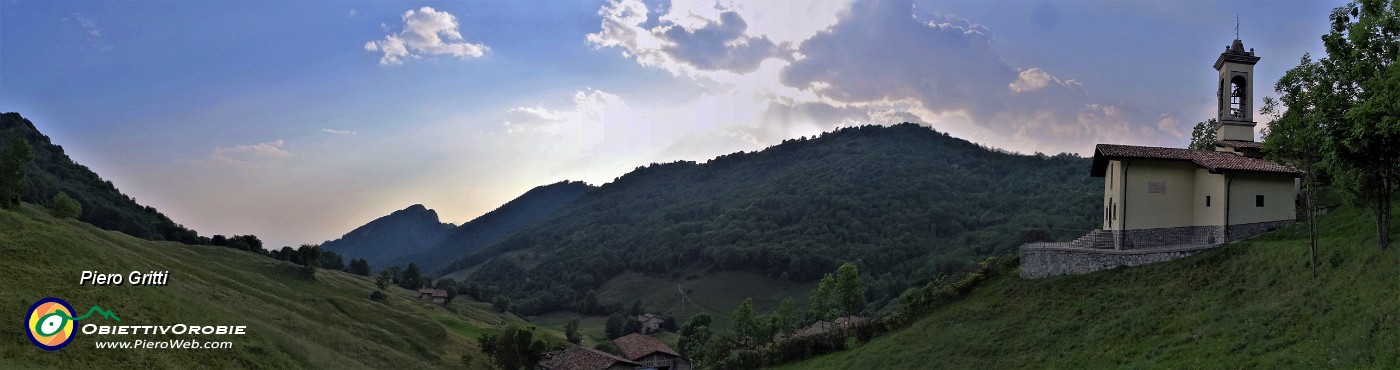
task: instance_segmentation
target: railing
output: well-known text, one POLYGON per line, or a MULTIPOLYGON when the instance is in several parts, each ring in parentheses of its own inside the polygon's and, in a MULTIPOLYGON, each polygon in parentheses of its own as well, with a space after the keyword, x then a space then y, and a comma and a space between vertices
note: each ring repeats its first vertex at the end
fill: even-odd
POLYGON ((1241 121, 1246 120, 1247 118, 1243 109, 1233 108, 1226 108, 1220 112, 1220 117, 1223 119, 1227 119, 1241 121))
POLYGON ((1071 229, 1057 228, 1028 228, 1020 230, 1020 236, 1022 244, 1031 243, 1060 243, 1071 242, 1091 232, 1088 230, 1071 229))

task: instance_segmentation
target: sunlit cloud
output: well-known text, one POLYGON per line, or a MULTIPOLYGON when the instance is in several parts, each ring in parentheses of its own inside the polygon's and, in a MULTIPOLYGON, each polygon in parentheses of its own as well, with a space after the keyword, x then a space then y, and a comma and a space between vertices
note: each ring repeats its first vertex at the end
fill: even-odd
POLYGON ((352 136, 357 135, 357 132, 353 130, 342 130, 327 128, 322 128, 321 132, 335 136, 352 136))
MULTIPOLYGON (((489 48, 483 44, 466 42, 459 30, 459 24, 455 16, 445 11, 439 11, 426 6, 416 10, 408 10, 402 16, 404 24, 401 33, 387 35, 381 40, 366 42, 363 47, 367 51, 384 53, 379 63, 383 65, 402 65, 406 59, 416 59, 428 56, 449 55, 464 59, 481 57, 489 48)), ((387 25, 380 26, 387 29, 387 25)))
POLYGON ((274 161, 291 157, 294 154, 283 149, 284 141, 279 139, 269 142, 215 148, 210 158, 214 163, 231 164, 244 164, 274 161))

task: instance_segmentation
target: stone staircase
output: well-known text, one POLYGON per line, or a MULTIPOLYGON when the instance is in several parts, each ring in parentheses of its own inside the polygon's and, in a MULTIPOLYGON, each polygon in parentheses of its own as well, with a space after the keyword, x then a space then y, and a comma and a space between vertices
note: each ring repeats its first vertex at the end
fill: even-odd
POLYGON ((1070 247, 1092 249, 1115 249, 1114 244, 1114 236, 1112 232, 1101 229, 1095 229, 1075 240, 1069 243, 1070 247))

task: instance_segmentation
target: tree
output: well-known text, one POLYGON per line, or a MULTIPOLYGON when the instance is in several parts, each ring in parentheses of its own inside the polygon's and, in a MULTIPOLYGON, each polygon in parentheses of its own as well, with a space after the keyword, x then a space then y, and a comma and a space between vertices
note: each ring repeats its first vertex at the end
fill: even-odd
POLYGON ((759 321, 753 308, 752 303, 752 298, 746 298, 734 312, 731 316, 732 320, 732 328, 741 343, 747 345, 751 345, 759 331, 759 321))
POLYGON ((693 357, 697 354, 703 351, 703 347, 709 340, 711 336, 711 332, 709 327, 711 324, 711 318, 709 314, 705 313, 700 313, 688 320, 682 327, 680 333, 681 337, 678 342, 678 349, 683 357, 693 357))
POLYGON ((774 330, 789 338, 796 329, 797 322, 796 315, 797 313, 794 300, 789 297, 783 299, 777 312, 774 316, 774 330))
POLYGON ((26 140, 17 134, 12 134, 9 138, 9 142, 0 161, 0 208, 8 209, 18 205, 26 188, 25 168, 34 158, 31 148, 26 140))
POLYGON ((1383 249, 1389 246, 1391 198, 1397 184, 1397 165, 1400 160, 1400 151, 1396 147, 1400 142, 1400 107, 1394 106, 1400 94, 1400 72, 1395 65, 1400 49, 1400 3, 1380 0, 1360 0, 1334 9, 1330 17, 1331 29, 1322 37, 1328 57, 1319 61, 1341 99, 1339 104, 1321 104, 1321 108, 1331 111, 1328 117, 1342 111, 1342 119, 1327 124, 1327 133, 1333 145, 1328 148, 1327 163, 1337 183, 1347 190, 1350 201, 1374 211, 1379 246, 1383 249))
POLYGON ((1299 65, 1287 71, 1274 87, 1279 96, 1277 100, 1268 97, 1264 98, 1261 113, 1272 118, 1263 138, 1262 148, 1268 158, 1300 169, 1302 173, 1301 190, 1304 216, 1308 219, 1311 272, 1316 277, 1317 259, 1317 234, 1315 221, 1318 208, 1319 170, 1331 138, 1325 134, 1327 123, 1338 121, 1337 117, 1327 117, 1328 112, 1338 112, 1324 108, 1338 104, 1338 97, 1321 63, 1313 62, 1308 54, 1304 54, 1299 65), (1288 110, 1284 113, 1280 106, 1286 106, 1288 110))
POLYGON ((297 250, 297 254, 301 260, 300 264, 303 266, 304 270, 308 276, 314 279, 314 274, 317 267, 319 266, 321 253, 319 245, 313 244, 302 244, 297 250))
POLYGON ((347 266, 346 271, 353 274, 364 276, 370 276, 370 268, 368 264, 365 260, 357 258, 352 258, 347 266))
POLYGON ((847 262, 839 267, 836 274, 835 291, 835 297, 837 298, 838 308, 846 315, 852 315, 859 314, 864 307, 865 303, 865 295, 866 289, 857 269, 854 264, 847 262))
POLYGON ((1214 150, 1216 138, 1216 129, 1218 122, 1214 117, 1205 121, 1199 122, 1194 125, 1191 138, 1188 149, 1197 150, 1214 150))
POLYGON ((448 294, 444 301, 444 305, 450 303, 458 294, 457 283, 455 280, 448 278, 437 279, 435 284, 435 288, 444 290, 448 294))
POLYGON ((834 307, 834 298, 836 281, 834 277, 829 273, 823 276, 819 282, 818 287, 810 298, 811 302, 809 312, 814 320, 825 320, 830 318, 830 314, 834 307))
POLYGON ((578 331, 579 329, 580 321, 578 318, 574 318, 564 325, 566 340, 571 343, 578 344, 582 343, 582 337, 578 331))
POLYGON ((342 256, 334 251, 321 249, 320 267, 325 269, 341 271, 342 270, 347 270, 342 256))
POLYGON ((546 345, 542 340, 535 338, 535 327, 523 328, 511 323, 497 337, 489 334, 483 334, 479 341, 480 348, 497 367, 508 370, 533 368, 542 358, 546 345))
POLYGON ((394 277, 393 275, 393 271, 389 269, 385 269, 380 271, 379 277, 376 281, 376 286, 381 290, 386 289, 389 285, 393 284, 394 277))
POLYGON ((509 311, 511 307, 511 300, 504 296, 496 296, 492 303, 493 308, 503 313, 509 311))
POLYGON ((419 290, 422 286, 420 267, 412 261, 403 272, 398 281, 399 285, 404 288, 410 290, 419 290))
POLYGON ((621 312, 614 312, 607 320, 605 324, 605 335, 607 335, 609 339, 614 339, 619 338, 628 334, 627 326, 629 321, 625 314, 621 312))
POLYGON ((51 214, 56 217, 61 218, 77 218, 81 213, 81 206, 77 201, 72 198, 65 192, 59 192, 52 200, 51 214))

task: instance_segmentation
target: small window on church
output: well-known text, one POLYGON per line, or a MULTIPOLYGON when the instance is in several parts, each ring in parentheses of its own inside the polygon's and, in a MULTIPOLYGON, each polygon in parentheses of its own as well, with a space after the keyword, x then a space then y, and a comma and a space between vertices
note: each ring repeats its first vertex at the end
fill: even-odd
POLYGON ((1256 195, 1256 207, 1264 207, 1264 195, 1256 195))
POLYGON ((1211 196, 1207 195, 1205 198, 1205 205, 1206 207, 1210 207, 1211 205, 1211 196))

